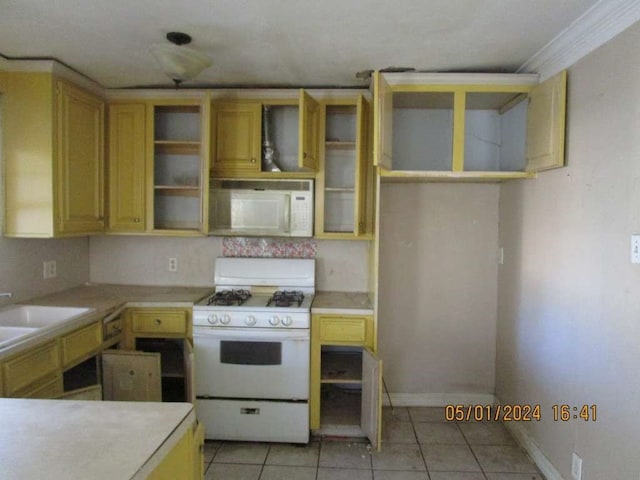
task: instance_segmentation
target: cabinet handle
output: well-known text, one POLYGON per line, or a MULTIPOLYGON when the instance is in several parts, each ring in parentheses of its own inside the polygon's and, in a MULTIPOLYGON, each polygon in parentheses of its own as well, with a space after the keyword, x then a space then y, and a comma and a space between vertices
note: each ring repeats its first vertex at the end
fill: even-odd
POLYGON ((256 158, 251 158, 251 163, 256 163, 256 158))
POLYGON ((140 222, 140 218, 138 217, 134 217, 133 219, 134 223, 138 223, 140 222))
POLYGON ((159 319, 155 319, 155 324, 157 325, 161 325, 162 321, 159 319))
POLYGON ((306 159, 307 157, 307 153, 305 152, 303 152, 303 159, 306 159))

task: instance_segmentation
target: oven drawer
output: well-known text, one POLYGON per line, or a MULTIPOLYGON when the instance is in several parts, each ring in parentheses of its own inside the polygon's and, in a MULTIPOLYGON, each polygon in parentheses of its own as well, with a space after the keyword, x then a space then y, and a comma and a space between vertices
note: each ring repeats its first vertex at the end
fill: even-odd
POLYGON ((195 405, 198 418, 204 425, 206 439, 245 441, 269 441, 299 443, 309 443, 309 408, 307 402, 280 402, 253 400, 197 399, 195 405))
POLYGON ((314 315, 312 322, 319 322, 319 333, 321 342, 329 344, 343 344, 372 346, 372 320, 370 316, 334 315, 314 315))
POLYGON ((188 332, 189 317, 187 309, 141 309, 131 311, 131 322, 132 330, 135 334, 170 335, 186 336, 188 332))

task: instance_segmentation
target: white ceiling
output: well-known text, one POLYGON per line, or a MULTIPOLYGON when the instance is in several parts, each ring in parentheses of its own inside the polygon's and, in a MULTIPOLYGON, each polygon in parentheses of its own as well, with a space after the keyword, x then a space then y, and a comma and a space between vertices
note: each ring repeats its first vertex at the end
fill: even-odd
POLYGON ((170 85, 148 50, 152 44, 164 42, 167 31, 182 31, 194 37, 191 46, 212 57, 214 64, 185 86, 351 86, 368 84, 354 77, 357 71, 390 67, 410 67, 427 71, 480 71, 513 72, 593 5, 596 0, 216 0, 0 0, 0 54, 6 57, 53 57, 81 72, 107 88, 170 85))

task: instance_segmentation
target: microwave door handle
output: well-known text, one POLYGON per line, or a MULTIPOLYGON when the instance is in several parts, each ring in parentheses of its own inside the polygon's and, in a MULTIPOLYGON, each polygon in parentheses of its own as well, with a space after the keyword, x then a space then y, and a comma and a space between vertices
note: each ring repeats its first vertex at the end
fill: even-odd
POLYGON ((291 214, 291 195, 286 193, 285 198, 285 221, 284 232, 286 233, 290 233, 291 214))

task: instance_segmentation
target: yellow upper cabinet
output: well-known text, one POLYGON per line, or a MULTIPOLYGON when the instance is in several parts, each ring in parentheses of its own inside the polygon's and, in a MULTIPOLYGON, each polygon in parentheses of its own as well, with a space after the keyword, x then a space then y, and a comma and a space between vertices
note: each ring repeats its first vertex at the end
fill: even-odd
POLYGON ((262 107, 259 103, 237 102, 235 103, 214 103, 212 110, 212 120, 211 125, 213 139, 213 156, 212 173, 216 176, 226 176, 233 177, 252 176, 260 173, 261 149, 261 121, 262 107))
POLYGON ((296 91, 297 99, 292 96, 294 90, 283 92, 283 98, 262 98, 254 92, 236 94, 233 98, 214 98, 212 104, 211 131, 211 176, 217 178, 302 177, 313 178, 318 164, 319 147, 320 103, 304 90, 296 91), (275 163, 279 171, 272 167, 275 163), (269 147, 268 154, 265 147, 269 147))
POLYGON ((108 163, 109 189, 108 224, 110 233, 133 233, 167 235, 202 235, 206 230, 206 205, 208 196, 209 106, 208 94, 199 99, 166 99, 112 100, 109 105, 109 150, 108 163))
POLYGON ((116 232, 144 232, 146 228, 145 223, 146 174, 145 170, 146 158, 145 124, 146 108, 144 103, 130 103, 125 104, 110 104, 108 110, 109 136, 108 176, 109 180, 108 224, 109 231, 116 232))
POLYGON ((534 177, 537 171, 563 166, 566 89, 566 72, 562 73, 542 83, 538 82, 537 75, 518 74, 383 74, 376 72, 374 79, 374 164, 379 166, 381 176, 401 178, 491 180, 534 177))
POLYGON ((66 81, 57 78, 50 72, 5 72, 3 76, 4 129, 5 199, 5 235, 16 237, 49 237, 83 235, 100 233, 104 230, 103 171, 104 104, 101 98, 66 81))
POLYGON ((370 104, 362 94, 350 98, 322 100, 321 105, 321 119, 320 138, 322 138, 316 182, 315 236, 325 238, 354 239, 369 238, 372 232, 373 212, 373 174, 370 160, 369 132, 370 104))

